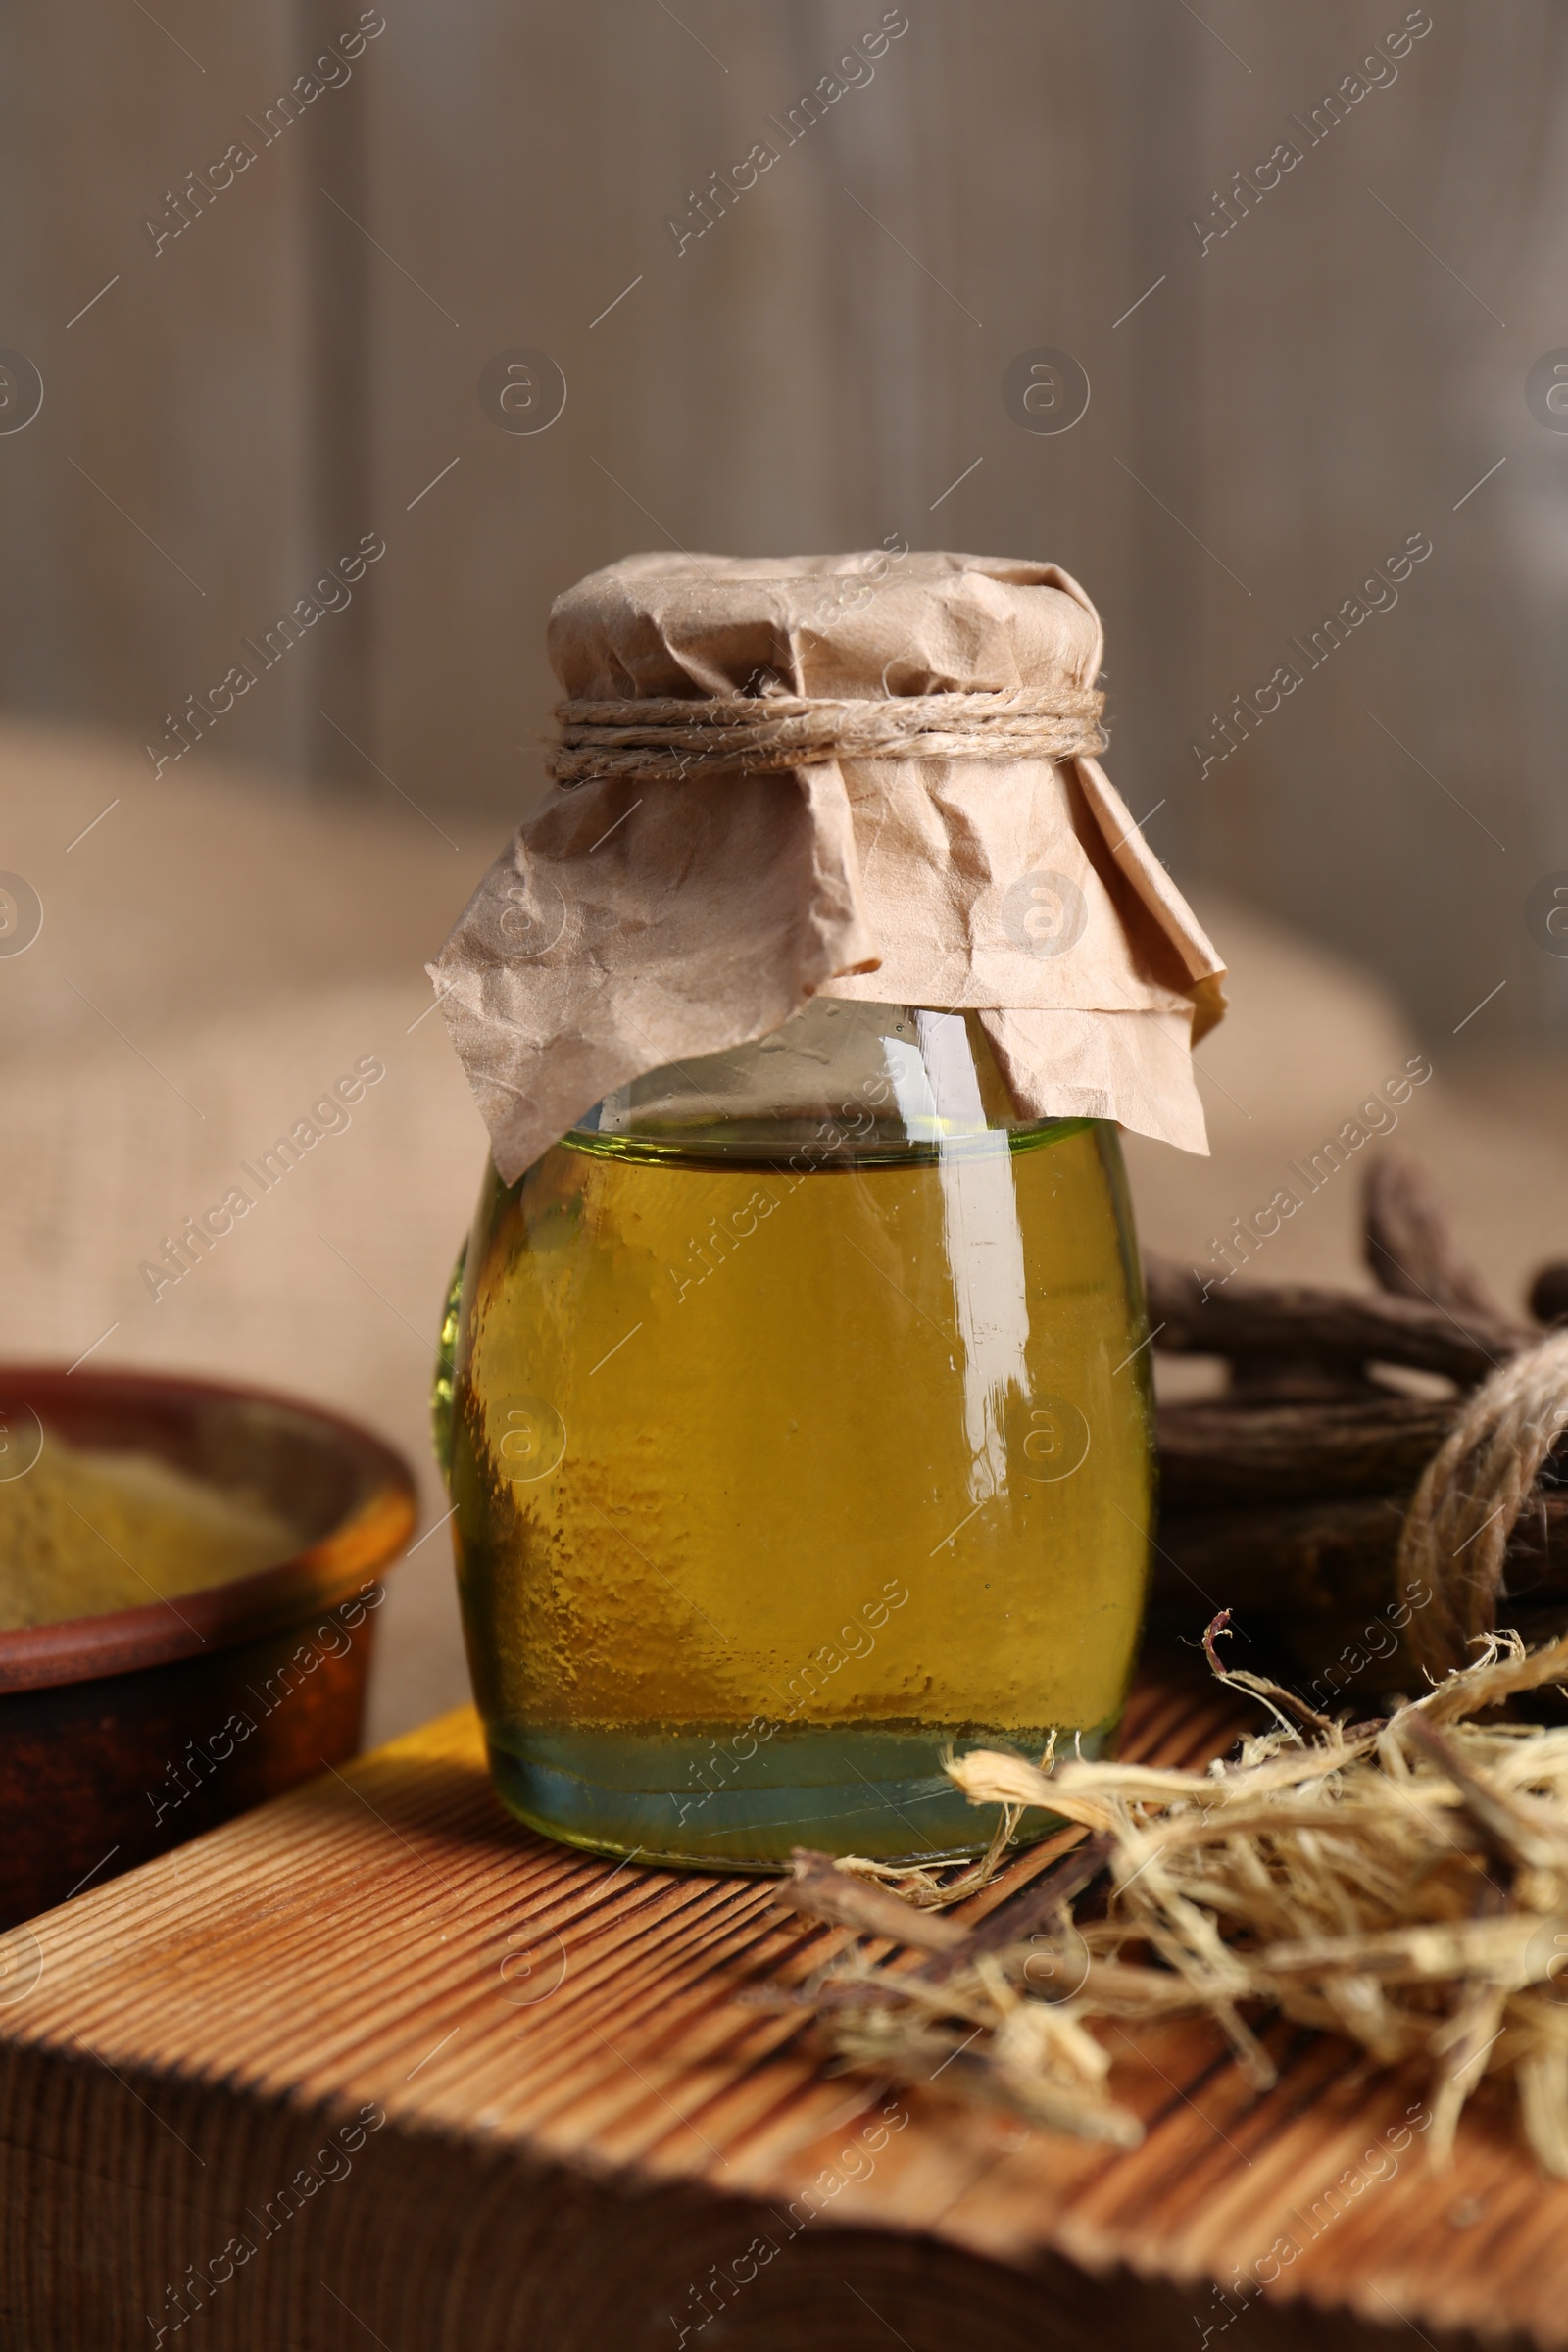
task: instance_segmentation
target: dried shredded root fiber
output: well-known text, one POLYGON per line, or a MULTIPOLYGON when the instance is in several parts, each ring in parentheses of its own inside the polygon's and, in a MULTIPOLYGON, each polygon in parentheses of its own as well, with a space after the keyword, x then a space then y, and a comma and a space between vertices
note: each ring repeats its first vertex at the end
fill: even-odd
POLYGON ((1485 2076, 1513 2080, 1526 2137, 1545 2171, 1568 2178, 1568 1730, 1496 1719, 1503 1701, 1568 1679, 1568 1636, 1531 1654, 1515 1634, 1487 1636, 1479 1660, 1377 1722, 1329 1721, 1272 1683, 1221 1669, 1213 1644, 1218 1619, 1205 1642, 1216 1674, 1271 1709, 1277 1724, 1204 1774, 1070 1758, 1046 1771, 1012 1754, 977 1750, 946 1768, 973 1804, 1046 1809, 1088 1833, 1077 1848, 971 1931, 931 1913, 932 1889, 867 1885, 864 1866, 801 1852, 787 1893, 798 1909, 855 1928, 858 1938, 797 1992, 843 2064, 894 2080, 920 2081, 1087 2137, 1134 2146, 1142 2128, 1107 2092, 1109 2059, 1091 2023, 1205 2012, 1219 2024, 1248 2079, 1267 2088, 1275 2071, 1248 2017, 1269 2012, 1352 2038, 1380 2065, 1421 2062, 1429 2069, 1433 2156, 1446 2156, 1465 2101, 1485 2076), (1103 1915, 1074 1923, 1070 1904, 1102 1871, 1109 1881, 1103 1915), (888 1955, 890 1937, 923 1955, 888 1955))

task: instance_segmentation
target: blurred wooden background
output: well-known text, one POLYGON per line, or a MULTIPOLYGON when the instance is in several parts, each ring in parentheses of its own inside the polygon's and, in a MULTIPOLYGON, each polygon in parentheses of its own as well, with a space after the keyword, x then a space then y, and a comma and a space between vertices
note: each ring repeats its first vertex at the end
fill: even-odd
POLYGON ((24 0, 8 19, 0 133, 8 236, 0 341, 42 374, 44 406, 23 431, 0 430, 0 697, 12 711, 83 719, 153 744, 368 531, 387 552, 205 735, 204 754, 272 766, 310 785, 508 820, 535 799, 552 692, 541 645, 551 596, 587 569, 642 545, 772 552, 908 541, 1055 558, 1086 582, 1107 617, 1116 778, 1178 876, 1234 886, 1382 969, 1435 1040, 1502 985, 1458 1044, 1508 1043, 1568 1019, 1568 967, 1530 937, 1527 894, 1568 858, 1560 770, 1568 572, 1568 441, 1526 407, 1527 370, 1568 338, 1568 22, 1552 4, 1275 0, 449 0, 441 9, 268 0, 242 13, 24 0), (1263 682, 1411 533, 1433 553, 1231 756, 1200 771, 1216 714, 1263 682), (1059 435, 1024 429, 1002 401, 1008 362, 1042 346, 1071 352, 1093 386, 1087 414, 1059 435), (478 396, 486 363, 516 348, 546 352, 566 379, 565 410, 544 432, 504 431, 478 396), (886 18, 908 24, 793 145, 773 124, 886 18), (665 220, 762 139, 779 160, 680 252, 665 220), (314 70, 318 89, 270 134, 266 109, 314 70), (1287 139, 1301 159, 1261 196, 1256 169, 1287 139), (210 170, 237 140, 255 155, 224 188, 210 170), (172 225, 182 185, 190 224, 155 249, 147 218, 172 225))

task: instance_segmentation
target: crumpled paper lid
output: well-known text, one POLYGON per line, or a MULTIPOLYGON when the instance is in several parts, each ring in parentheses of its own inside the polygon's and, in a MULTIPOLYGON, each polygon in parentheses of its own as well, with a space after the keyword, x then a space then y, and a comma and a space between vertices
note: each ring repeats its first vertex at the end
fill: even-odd
MULTIPOLYGON (((605 778, 560 793, 515 831, 429 970, 508 1182, 607 1094, 659 1065, 738 1046, 775 1031, 815 994, 979 1012, 1021 1116, 1097 1115, 1198 1152, 1207 1150, 1189 1046, 1221 1016, 1223 964, 1095 759, 839 759, 769 774, 712 770, 651 782, 605 778)), ((580 701, 778 694, 848 699, 1094 685, 1104 650, 1101 620, 1084 590, 1056 565, 952 554, 878 554, 770 560, 642 554, 588 576, 555 603, 548 631, 551 662, 567 696, 580 701)))

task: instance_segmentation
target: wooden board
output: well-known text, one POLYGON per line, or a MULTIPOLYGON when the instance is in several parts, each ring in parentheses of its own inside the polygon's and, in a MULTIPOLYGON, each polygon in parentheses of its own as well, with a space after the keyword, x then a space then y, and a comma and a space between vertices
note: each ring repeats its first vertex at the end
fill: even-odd
MULTIPOLYGON (((1149 2127, 1142 2148, 1119 2154, 956 2108, 935 2084, 900 2094, 829 2073, 811 2054, 798 2017, 749 2000, 760 1981, 822 1959, 838 1936, 779 1908, 771 1882, 615 1868, 521 1832, 491 1795, 475 1718, 465 1709, 40 1919, 0 1952, 0 2342, 21 2352, 102 2352, 160 2343, 317 2352, 379 2343, 385 2352, 578 2352, 578 2347, 887 2347, 1203 2346, 1236 2325, 1250 2345, 1375 2344, 1392 2328, 1438 2344, 1470 2329, 1545 2346, 1568 2342, 1568 2186, 1543 2183, 1500 2112, 1468 2118, 1452 2170, 1434 2175, 1408 2123, 1420 2083, 1369 2075, 1344 2043, 1276 2030, 1280 2087, 1250 2094, 1205 2026, 1116 2034, 1115 2088, 1149 2127)), ((1124 1747, 1152 1759, 1192 1764, 1229 1744, 1235 1710, 1185 1666, 1147 1674, 1134 1696, 1124 1747)))

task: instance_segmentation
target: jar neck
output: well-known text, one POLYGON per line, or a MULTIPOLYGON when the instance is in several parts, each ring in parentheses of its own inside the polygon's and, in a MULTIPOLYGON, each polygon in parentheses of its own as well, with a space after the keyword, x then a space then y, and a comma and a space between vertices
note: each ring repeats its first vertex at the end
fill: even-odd
POLYGON ((808 1164, 840 1165, 1008 1149, 1008 1140, 1083 1125, 1083 1121, 1023 1121, 1017 1114, 976 1015, 818 996, 779 1030, 755 1043, 653 1071, 610 1095, 570 1131, 567 1144, 640 1158, 688 1154, 789 1162, 804 1153, 808 1164))

